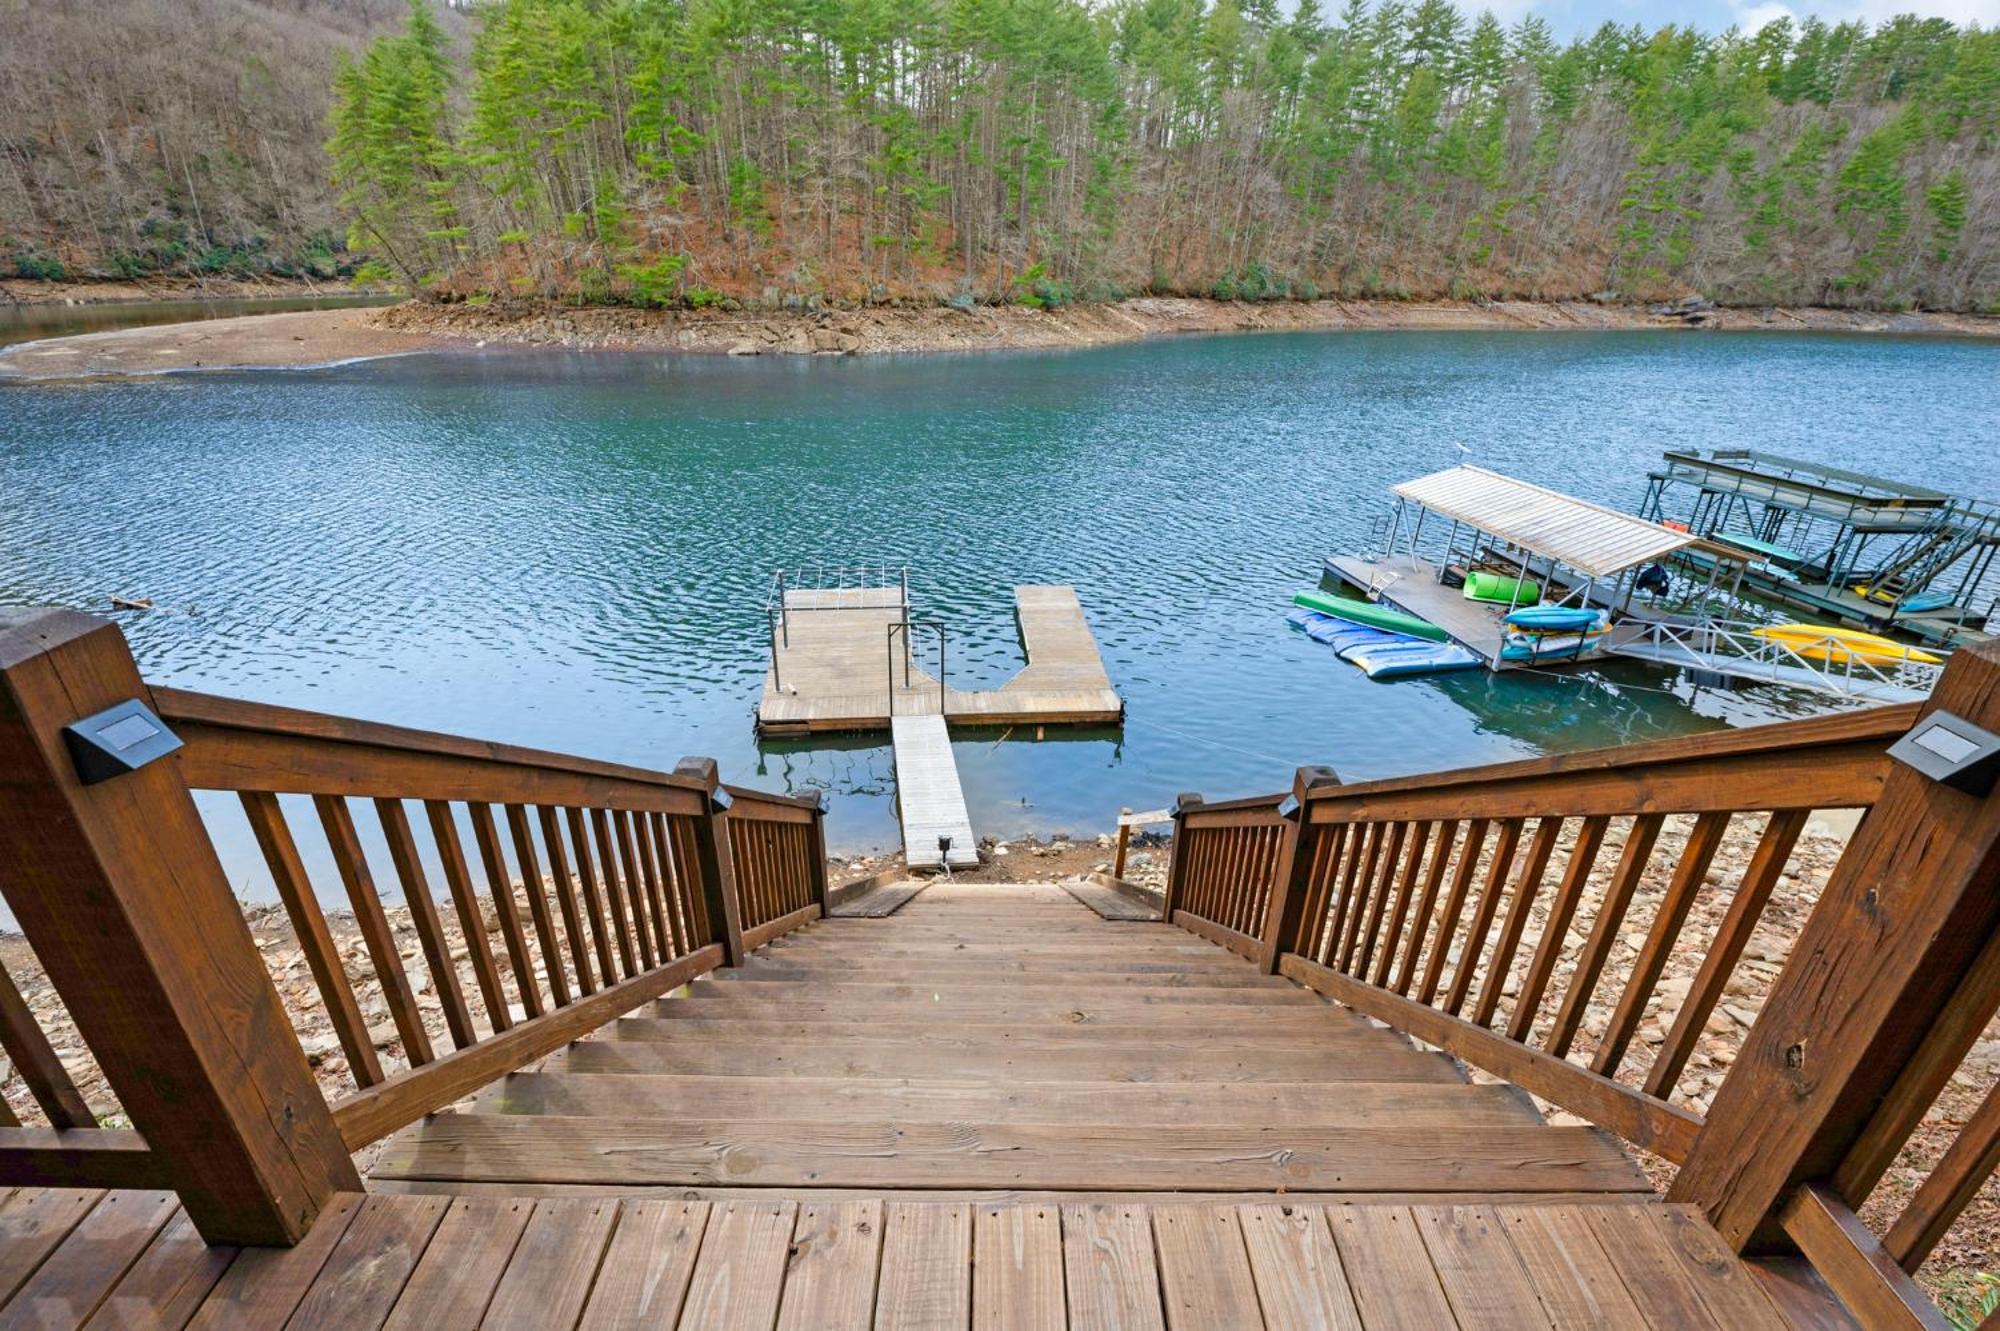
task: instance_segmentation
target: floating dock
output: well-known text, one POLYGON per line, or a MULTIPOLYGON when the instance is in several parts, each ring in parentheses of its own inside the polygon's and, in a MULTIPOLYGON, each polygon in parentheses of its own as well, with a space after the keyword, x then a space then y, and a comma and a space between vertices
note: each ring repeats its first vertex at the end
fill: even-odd
POLYGON ((916 662, 930 653, 938 627, 932 620, 913 620, 906 590, 898 584, 872 587, 784 588, 773 615, 773 652, 757 714, 759 730, 768 736, 889 729, 893 716, 939 715, 955 723, 987 725, 1100 725, 1120 722, 1124 704, 1110 681, 1075 590, 1062 584, 1015 587, 1016 616, 1027 664, 998 688, 961 691, 916 662))
POLYGON ((978 865, 977 847, 943 717, 934 714, 899 716, 892 719, 898 802, 905 847, 905 864, 912 869, 960 868, 978 865))

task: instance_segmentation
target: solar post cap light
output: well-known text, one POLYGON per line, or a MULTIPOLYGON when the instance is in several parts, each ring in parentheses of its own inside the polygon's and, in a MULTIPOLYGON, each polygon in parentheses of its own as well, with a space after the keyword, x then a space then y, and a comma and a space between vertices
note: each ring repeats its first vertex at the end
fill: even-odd
POLYGON ((2000 737, 1950 712, 1938 710, 1925 717, 1887 750, 1889 755, 1938 782, 1975 797, 1986 797, 2000 779, 2000 737))
POLYGON ((135 770, 182 747, 182 743, 140 699, 130 699, 63 728, 62 735, 82 785, 92 785, 135 770))

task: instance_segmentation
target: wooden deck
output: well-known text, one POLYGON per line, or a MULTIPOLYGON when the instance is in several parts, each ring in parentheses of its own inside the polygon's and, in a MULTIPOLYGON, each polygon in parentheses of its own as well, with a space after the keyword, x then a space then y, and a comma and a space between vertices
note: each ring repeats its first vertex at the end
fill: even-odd
POLYGON ((1613 1141, 1593 1128, 1545 1126, 1525 1095, 1507 1085, 1471 1084, 1456 1063, 1167 924, 1103 921, 1058 886, 933 885, 886 919, 825 919, 490 1088, 466 1109, 436 1115, 389 1141, 365 1196, 340 1197, 295 1250, 205 1248, 166 1193, 21 1190, 0 1203, 0 1323, 56 1326, 1045 1328, 1464 1327, 1760 1328, 1805 1324, 1780 1308, 1816 1306, 1814 1290, 1737 1261, 1694 1209, 1661 1205, 1613 1141))
POLYGON ((919 629, 914 660, 905 636, 899 634, 894 645, 895 681, 892 698, 890 628, 907 614, 898 590, 829 592, 796 589, 785 592, 789 640, 779 644, 773 670, 767 670, 757 716, 760 729, 770 734, 879 730, 889 727, 891 715, 939 715, 970 724, 1112 724, 1121 719, 1123 703, 1113 688, 1073 587, 1024 586, 1015 588, 1016 613, 1026 659, 1024 668, 996 689, 983 690, 940 689, 939 680, 917 662, 935 659, 934 638, 919 629), (909 685, 902 684, 907 663, 909 685))

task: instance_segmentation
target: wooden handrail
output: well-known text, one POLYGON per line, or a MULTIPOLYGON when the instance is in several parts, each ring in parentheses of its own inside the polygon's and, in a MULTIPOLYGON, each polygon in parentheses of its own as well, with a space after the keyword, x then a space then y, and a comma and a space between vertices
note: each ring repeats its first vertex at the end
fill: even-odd
POLYGON ((138 1131, 101 1131, 5 977, 0 977, 0 1037, 51 1123, 48 1128, 0 1122, 0 1180, 173 1187, 209 1241, 276 1245, 298 1240, 328 1196, 360 1186, 347 1154, 823 913, 826 889, 822 800, 722 785, 712 759, 686 759, 669 773, 144 684, 116 626, 63 610, 0 615, 0 856, 9 903, 138 1131), (355 1090, 330 1108, 315 1084, 190 795, 195 788, 235 793, 268 866, 343 1051, 355 1090), (408 1066, 399 1069, 377 1050, 280 797, 309 797, 408 1066), (63 729, 114 703, 146 707, 179 748, 98 785, 85 785, 67 750, 63 729), (433 1040, 380 889, 400 885, 451 1045, 433 1040), (387 862, 371 862, 355 800, 388 849, 387 862), (450 915, 433 899, 432 865, 442 874, 450 915))

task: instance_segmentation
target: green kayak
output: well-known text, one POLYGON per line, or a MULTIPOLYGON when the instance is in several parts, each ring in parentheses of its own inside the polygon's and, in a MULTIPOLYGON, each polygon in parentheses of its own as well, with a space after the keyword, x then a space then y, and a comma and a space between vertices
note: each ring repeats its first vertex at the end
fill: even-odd
POLYGON ((1294 604, 1327 615, 1390 632, 1440 642, 1447 641, 1447 635, 1442 629, 1420 618, 1371 602, 1315 591, 1308 591, 1295 594, 1294 604))

